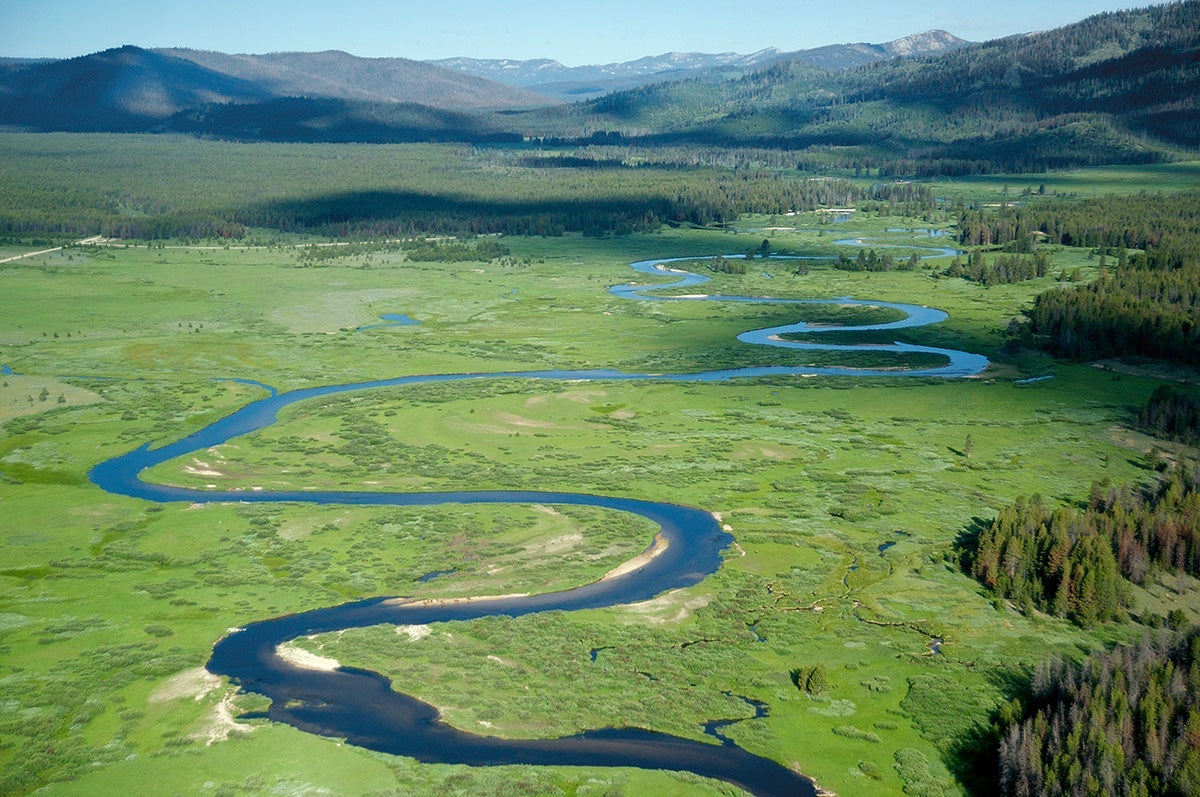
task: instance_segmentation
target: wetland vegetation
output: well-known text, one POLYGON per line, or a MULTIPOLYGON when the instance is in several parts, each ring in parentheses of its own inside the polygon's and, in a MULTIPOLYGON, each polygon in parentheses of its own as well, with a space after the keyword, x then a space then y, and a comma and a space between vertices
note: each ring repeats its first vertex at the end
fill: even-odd
MULTIPOLYGON (((1001 229, 1026 183, 1020 213, 1067 216, 1097 193, 1129 196, 1196 172, 1192 164, 935 183, 901 189, 780 171, 758 180, 677 169, 620 172, 646 182, 595 184, 623 209, 617 222, 536 224, 499 200, 510 185, 570 193, 590 177, 582 170, 523 167, 514 153, 458 146, 250 145, 143 137, 0 135, 5 256, 133 224, 145 236, 74 246, 0 265, 0 506, 4 512, 0 618, 0 792, 101 793, 152 781, 228 794, 325 789, 338 793, 725 794, 729 786, 688 774, 589 767, 454 767, 372 752, 261 719, 264 703, 201 669, 229 627, 385 594, 422 600, 553 590, 595 580, 648 546, 655 529, 641 518, 594 508, 534 505, 387 507, 145 501, 102 492, 86 478, 93 465, 147 443, 158 447, 204 427, 267 393, 420 374, 585 369, 673 373, 760 365, 924 367, 892 352, 826 353, 742 345, 739 332, 801 321, 843 326, 894 320, 881 308, 622 299, 609 286, 659 279, 629 271, 631 261, 693 256, 695 267, 770 246, 741 273, 710 269, 706 294, 907 302, 946 310, 943 324, 890 331, 883 340, 983 353, 992 364, 976 379, 769 376, 718 383, 494 380, 390 387, 291 405, 273 426, 153 468, 146 480, 206 490, 414 491, 535 488, 678 502, 716 512, 735 538, 719 570, 699 583, 634 605, 399 627, 375 626, 297 639, 295 649, 387 675, 463 730, 515 738, 543 738, 629 725, 704 741, 706 723, 739 718, 720 731, 747 750, 800 770, 837 794, 949 794, 984 791, 998 781, 1000 740, 1026 738, 1006 729, 1050 705, 1035 676, 1051 652, 1089 669, 1093 652, 1140 641, 1145 628, 1197 620, 1194 567, 1153 564, 1119 586, 1119 611, 1080 618, 1032 595, 989 590, 961 566, 962 544, 1025 496, 1040 495, 1043 508, 1086 512, 1097 482, 1130 487, 1102 505, 1133 514, 1125 497, 1154 494, 1195 460, 1183 399, 1193 370, 1148 360, 1092 362, 1054 359, 1036 330, 1020 329, 1039 299, 1124 274, 1117 242, 1072 237, 1033 243, 1048 268, 1020 281, 956 277, 951 254, 884 271, 835 267, 874 245, 903 265, 943 229, 985 264, 1032 254, 1013 241, 974 242, 979 229, 1001 229), (447 174, 434 229, 411 225, 418 202, 335 222, 333 217, 238 216, 247 208, 314 206, 357 185, 388 193, 447 174), (675 191, 690 198, 699 184, 712 192, 714 213, 680 218, 639 213, 675 191), (816 213, 818 189, 857 209, 847 222, 816 213), (69 202, 61 192, 64 152, 75 160, 69 202), (373 326, 384 314, 406 314, 421 324, 373 326), (179 171, 159 169, 170 153, 186 154, 179 171)), ((1149 270, 1156 250, 1131 238, 1119 242, 1130 270, 1149 270)), ((820 332, 821 342, 874 342, 879 333, 820 332)), ((1194 208, 1195 194, 1175 192, 1158 207, 1194 208)))

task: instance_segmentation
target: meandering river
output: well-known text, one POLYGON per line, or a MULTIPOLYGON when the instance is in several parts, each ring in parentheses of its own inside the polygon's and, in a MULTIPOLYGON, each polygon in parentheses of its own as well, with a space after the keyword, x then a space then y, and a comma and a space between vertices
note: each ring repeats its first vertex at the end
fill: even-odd
MULTIPOLYGON (((301 636, 384 623, 417 625, 498 615, 519 616, 537 612, 606 607, 646 600, 667 590, 694 585, 719 568, 722 550, 733 541, 710 512, 673 503, 564 492, 518 491, 459 491, 430 493, 201 490, 143 482, 140 475, 145 469, 225 442, 273 424, 282 407, 319 396, 423 383, 486 379, 718 381, 759 376, 808 375, 965 377, 981 372, 988 362, 981 356, 958 351, 894 344, 869 347, 877 350, 934 352, 950 359, 946 366, 904 371, 827 367, 823 368, 770 366, 667 375, 626 373, 612 370, 536 370, 512 372, 425 375, 304 389, 268 395, 174 443, 152 449, 147 445, 97 465, 89 474, 94 483, 110 492, 156 502, 282 502, 409 506, 454 503, 506 503, 591 505, 637 514, 657 524, 667 547, 626 574, 563 591, 526 596, 442 602, 415 602, 394 598, 377 598, 250 623, 217 641, 207 669, 272 700, 266 716, 309 732, 339 738, 370 749, 433 762, 484 765, 515 764, 636 767, 687 771, 727 781, 758 795, 816 795, 814 784, 802 775, 770 759, 755 756, 715 732, 713 744, 637 729, 601 729, 559 739, 511 740, 462 732, 440 721, 436 708, 393 690, 389 681, 376 673, 349 667, 328 671, 304 668, 284 660, 276 652, 278 645, 301 636)), ((840 351, 864 348, 783 341, 777 336, 793 331, 900 329, 943 321, 945 312, 915 305, 836 299, 832 300, 782 300, 789 304, 824 303, 888 306, 907 314, 899 322, 859 327, 809 327, 799 324, 745 333, 738 338, 749 343, 840 351)), ((612 293, 633 299, 777 302, 770 298, 733 296, 653 297, 647 291, 700 284, 708 278, 675 267, 685 259, 659 259, 632 264, 637 272, 678 277, 670 285, 613 287, 612 293)))

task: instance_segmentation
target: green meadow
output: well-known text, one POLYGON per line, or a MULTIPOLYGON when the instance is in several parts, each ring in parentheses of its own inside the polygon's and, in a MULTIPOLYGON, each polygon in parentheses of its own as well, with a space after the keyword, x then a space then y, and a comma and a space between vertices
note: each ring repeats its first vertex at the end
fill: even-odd
MULTIPOLYGON (((617 237, 502 237, 511 254, 487 263, 410 262, 397 245, 371 243, 315 260, 285 237, 263 245, 110 242, 0 264, 0 389, 0 792, 64 794, 131 792, 238 794, 729 794, 732 787, 686 774, 608 769, 420 765, 245 716, 265 707, 202 671, 214 640, 245 622, 376 595, 445 598, 558 590, 597 579, 649 546, 650 524, 607 510, 548 506, 324 507, 278 504, 156 505, 104 493, 86 480, 92 465, 146 443, 167 444, 275 389, 428 374, 598 368, 664 374, 753 365, 924 366, 895 354, 788 351, 737 343, 738 332, 804 320, 830 325, 877 322, 879 309, 619 298, 608 287, 657 279, 628 269, 637 259, 688 256, 713 282, 684 292, 791 298, 852 298, 934 305, 951 318, 888 338, 985 354, 994 364, 975 379, 794 377, 695 383, 495 379, 371 390, 290 406, 272 427, 151 470, 146 479, 204 489, 421 490, 539 488, 677 501, 717 512, 736 538, 721 569, 698 585, 633 606, 405 628, 374 627, 298 640, 292 646, 392 677, 397 688, 438 706, 447 722, 474 732, 535 739, 627 724, 699 739, 710 719, 743 719, 724 731, 748 750, 796 767, 836 794, 963 794, 992 713, 1049 653, 1076 656, 1140 633, 1133 623, 1088 630, 993 600, 959 568, 954 542, 1018 496, 1039 493, 1056 504, 1084 502, 1094 481, 1146 482, 1150 449, 1175 450, 1132 429, 1133 414, 1164 377, 1142 368, 1067 364, 1003 347, 1006 324, 1065 271, 1094 277, 1099 261, 1088 250, 1051 249, 1051 277, 989 288, 941 275, 950 258, 925 259, 913 272, 856 273, 774 257, 753 260, 744 276, 708 272, 711 257, 757 249, 765 238, 776 255, 828 255, 888 244, 899 260, 943 240, 921 231, 953 221, 864 215, 836 225, 809 216, 741 218, 737 231, 679 228, 617 237), (794 673, 821 664, 828 676, 824 690, 801 691, 794 673), (399 312, 421 323, 365 328, 399 312), (767 703, 770 714, 756 720, 747 698, 767 703)), ((1136 592, 1137 612, 1147 617, 1181 605, 1196 620, 1196 595, 1174 581, 1136 592)), ((1045 183, 1081 193, 1082 176, 1053 175, 1045 183)), ((1091 184, 1115 187, 1122 174, 1108 169, 1091 184)))
POLYGON ((1193 189, 1200 178, 1200 161, 1181 161, 1161 164, 1116 165, 1074 170, 1025 174, 974 175, 935 181, 933 185, 939 196, 970 201, 1026 201, 1035 197, 1083 198, 1110 195, 1135 194, 1141 192, 1170 192, 1193 189))

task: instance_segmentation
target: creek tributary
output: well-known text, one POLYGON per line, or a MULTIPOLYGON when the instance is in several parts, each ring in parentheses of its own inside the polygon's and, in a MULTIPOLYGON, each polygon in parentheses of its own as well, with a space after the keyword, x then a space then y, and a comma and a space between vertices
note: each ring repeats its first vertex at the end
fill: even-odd
MULTIPOLYGON (((436 708, 392 689, 389 681, 376 673, 346 666, 332 671, 305 669, 277 656, 276 647, 297 637, 383 623, 408 625, 612 606, 647 600, 667 590, 694 585, 716 570, 731 539, 711 512, 674 503, 565 492, 521 491, 380 492, 203 490, 142 482, 143 470, 272 425, 283 407, 319 396, 416 384, 478 379, 717 381, 770 375, 927 376, 962 377, 980 372, 988 363, 982 356, 937 349, 951 358, 949 366, 908 371, 770 366, 667 375, 626 373, 613 370, 537 370, 514 372, 422 375, 273 393, 173 443, 154 449, 147 445, 97 465, 88 475, 95 484, 110 492, 156 502, 276 502, 408 506, 461 503, 507 503, 598 506, 640 515, 658 525, 668 546, 632 572, 557 593, 451 601, 417 601, 377 598, 250 623, 218 640, 206 668, 245 689, 271 698, 266 717, 316 734, 345 739, 351 744, 429 762, 481 765, 523 764, 585 766, 624 766, 685 771, 730 782, 758 795, 816 795, 814 783, 791 769, 742 749, 722 736, 719 745, 638 729, 600 729, 558 739, 516 740, 465 733, 440 722, 436 708)), ((615 295, 641 299, 656 288, 698 284, 707 278, 671 267, 681 259, 643 261, 632 265, 639 272, 682 277, 670 285, 613 287, 615 295)), ((840 329, 890 329, 934 323, 947 317, 940 311, 913 305, 885 304, 908 314, 898 323, 840 329)), ((710 296, 707 301, 779 301, 756 297, 710 296)), ((882 305, 886 303, 837 299, 818 302, 882 305)), ((781 345, 769 335, 751 342, 781 345)), ((807 348, 854 349, 803 344, 807 348)))

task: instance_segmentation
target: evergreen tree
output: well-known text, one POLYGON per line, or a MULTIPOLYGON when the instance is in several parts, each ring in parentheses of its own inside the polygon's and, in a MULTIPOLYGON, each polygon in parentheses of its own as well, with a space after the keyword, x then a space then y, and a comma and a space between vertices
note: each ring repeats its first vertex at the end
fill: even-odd
POLYGON ((1026 706, 1008 704, 999 712, 1002 734, 999 746, 1000 788, 1004 795, 1132 795, 1184 797, 1200 793, 1200 632, 1194 629, 1183 632, 1147 632, 1139 643, 1096 654, 1080 665, 1055 655, 1037 667, 1031 681, 1031 693, 1026 706))
POLYGON ((1155 485, 1142 489, 1094 484, 1089 505, 1084 509, 1061 508, 1051 511, 1038 495, 1021 499, 1002 509, 964 554, 968 572, 996 594, 1020 605, 1070 619, 1085 627, 1122 618, 1131 596, 1127 582, 1145 583, 1156 572, 1183 572, 1200 577, 1200 472, 1176 468, 1165 473, 1155 485))

